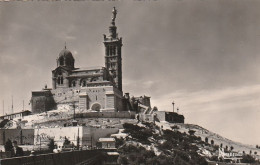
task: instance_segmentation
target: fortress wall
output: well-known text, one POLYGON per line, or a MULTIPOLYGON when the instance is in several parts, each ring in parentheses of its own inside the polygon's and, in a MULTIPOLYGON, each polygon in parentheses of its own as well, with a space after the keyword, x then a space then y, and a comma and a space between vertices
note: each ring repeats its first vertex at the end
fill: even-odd
POLYGON ((79 118, 129 118, 134 119, 136 113, 131 111, 131 112, 126 111, 123 111, 119 112, 91 112, 80 114, 76 114, 76 117, 79 118))

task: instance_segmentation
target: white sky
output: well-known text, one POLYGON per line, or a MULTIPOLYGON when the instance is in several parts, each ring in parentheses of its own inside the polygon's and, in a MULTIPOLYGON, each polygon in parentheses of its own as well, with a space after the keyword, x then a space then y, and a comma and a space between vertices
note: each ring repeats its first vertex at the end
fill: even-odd
POLYGON ((59 53, 63 48, 66 40, 67 48, 72 51, 75 58, 77 67, 98 66, 104 66, 104 55, 103 34, 108 34, 108 28, 110 24, 112 7, 116 6, 118 13, 116 20, 119 36, 123 36, 123 90, 135 96, 144 95, 151 96, 152 105, 157 106, 161 110, 172 110, 171 102, 174 101, 186 118, 186 122, 200 125, 233 140, 249 144, 259 144, 260 135, 259 131, 260 121, 259 103, 260 93, 260 38, 260 0, 187 0, 129 1, 123 0, 114 2, 106 1, 101 2, 91 1, 69 2, 0 2, 0 73, 1 77, 0 86, 0 106, 5 99, 5 111, 10 113, 11 105, 11 94, 14 98, 14 111, 22 111, 22 100, 25 100, 26 109, 31 108, 28 104, 32 90, 40 90, 46 83, 51 88, 51 70, 56 68, 56 59, 59 53))

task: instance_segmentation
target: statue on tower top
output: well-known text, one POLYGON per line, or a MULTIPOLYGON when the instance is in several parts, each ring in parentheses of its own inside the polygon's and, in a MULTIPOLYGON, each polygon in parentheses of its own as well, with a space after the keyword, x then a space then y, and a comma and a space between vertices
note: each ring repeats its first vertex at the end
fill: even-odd
POLYGON ((112 15, 113 13, 112 18, 112 25, 115 25, 115 20, 117 12, 116 8, 114 7, 113 6, 112 15))

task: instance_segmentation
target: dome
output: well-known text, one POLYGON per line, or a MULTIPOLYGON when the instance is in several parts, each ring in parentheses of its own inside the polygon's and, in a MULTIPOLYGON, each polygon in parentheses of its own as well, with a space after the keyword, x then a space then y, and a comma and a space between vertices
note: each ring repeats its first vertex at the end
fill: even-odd
POLYGON ((65 49, 63 49, 59 54, 59 58, 62 57, 66 58, 70 58, 74 59, 72 54, 69 50, 65 49))
POLYGON ((74 61, 75 61, 72 54, 69 50, 66 49, 66 46, 65 49, 62 50, 59 54, 59 56, 57 60, 57 66, 63 66, 71 68, 74 68, 74 61))

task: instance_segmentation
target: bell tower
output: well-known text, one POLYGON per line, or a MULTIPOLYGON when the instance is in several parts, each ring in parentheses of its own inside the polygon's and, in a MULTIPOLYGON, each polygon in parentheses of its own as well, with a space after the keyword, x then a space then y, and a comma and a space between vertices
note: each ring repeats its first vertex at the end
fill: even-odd
POLYGON ((117 12, 117 11, 114 6, 112 13, 112 19, 111 24, 109 27, 109 36, 104 35, 105 55, 105 66, 113 77, 117 87, 121 92, 122 90, 122 59, 121 54, 122 40, 121 36, 119 39, 117 32, 117 28, 115 25, 115 20, 117 12))

